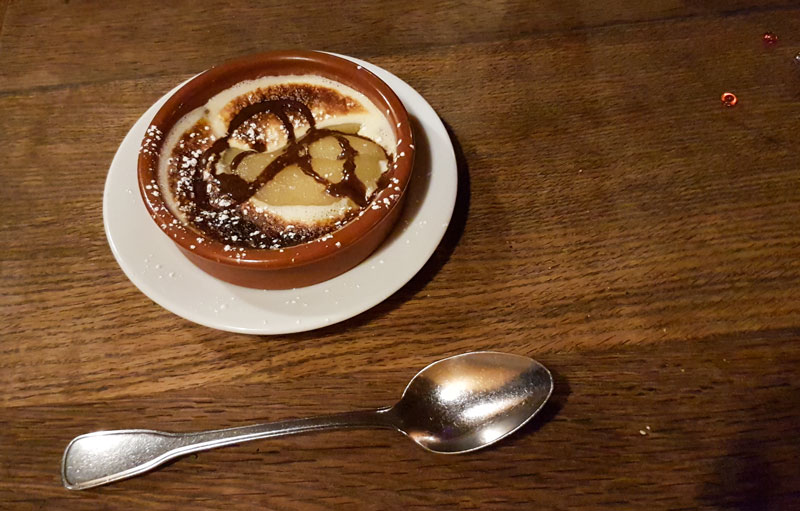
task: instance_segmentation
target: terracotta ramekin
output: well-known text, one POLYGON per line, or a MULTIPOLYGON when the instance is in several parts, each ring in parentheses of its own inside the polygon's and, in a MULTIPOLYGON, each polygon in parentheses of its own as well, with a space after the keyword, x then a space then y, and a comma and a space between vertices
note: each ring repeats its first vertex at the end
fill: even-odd
POLYGON ((240 286, 263 289, 284 289, 302 287, 325 281, 345 272, 360 263, 374 251, 388 235, 398 219, 412 173, 414 154, 413 135, 406 110, 394 92, 377 76, 351 61, 320 52, 304 51, 281 51, 243 57, 212 68, 191 80, 170 97, 153 119, 138 159, 138 178, 140 191, 146 207, 157 225, 180 249, 191 262, 212 276, 240 286), (396 154, 402 154, 392 172, 392 185, 381 191, 372 203, 380 207, 367 207, 363 214, 348 223, 323 241, 313 241, 279 250, 247 248, 244 252, 225 250, 225 245, 209 238, 182 224, 162 201, 163 193, 157 187, 160 150, 174 124, 188 112, 205 104, 210 97, 242 81, 266 76, 297 75, 314 74, 332 79, 358 90, 384 112, 399 141, 396 154))

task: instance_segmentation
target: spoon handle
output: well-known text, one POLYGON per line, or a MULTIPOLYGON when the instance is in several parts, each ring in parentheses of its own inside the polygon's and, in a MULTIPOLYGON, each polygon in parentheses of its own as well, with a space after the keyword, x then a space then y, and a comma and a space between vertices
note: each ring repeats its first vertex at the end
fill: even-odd
POLYGON ((174 433, 151 430, 125 430, 101 431, 82 435, 73 439, 66 448, 62 461, 62 480, 65 487, 72 490, 80 490, 106 484, 134 476, 153 469, 174 458, 197 452, 254 440, 311 431, 351 427, 372 428, 391 428, 395 426, 390 407, 376 410, 358 411, 308 418, 287 420, 269 423, 192 433, 174 433))

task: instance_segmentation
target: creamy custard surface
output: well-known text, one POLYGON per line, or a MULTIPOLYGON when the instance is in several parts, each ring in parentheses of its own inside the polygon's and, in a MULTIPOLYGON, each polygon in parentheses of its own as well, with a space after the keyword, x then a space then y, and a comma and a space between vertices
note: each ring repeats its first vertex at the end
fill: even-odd
POLYGON ((361 93, 341 83, 316 75, 267 77, 244 81, 215 95, 203 106, 185 115, 168 134, 161 151, 158 185, 167 206, 181 222, 200 233, 234 247, 279 249, 323 238, 355 218, 368 207, 376 207, 372 200, 381 189, 392 185, 391 172, 397 158, 395 132, 383 112, 361 93))

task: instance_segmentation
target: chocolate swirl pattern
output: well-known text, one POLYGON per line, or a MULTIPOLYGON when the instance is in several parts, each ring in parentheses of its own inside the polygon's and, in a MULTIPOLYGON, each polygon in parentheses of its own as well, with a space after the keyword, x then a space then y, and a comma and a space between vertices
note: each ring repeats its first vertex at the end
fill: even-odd
MULTIPOLYGON (((338 228, 357 215, 390 182, 393 158, 380 145, 366 137, 318 127, 311 110, 302 102, 291 99, 270 99, 257 102, 241 109, 228 124, 227 133, 211 143, 193 163, 175 183, 183 210, 190 222, 201 232, 229 245, 256 248, 282 248, 305 242, 338 228), (295 166, 323 187, 326 194, 337 199, 348 199, 357 207, 347 212, 345 216, 329 225, 304 226, 284 225, 258 216, 248 201, 286 169, 295 166), (227 165, 223 163, 225 152, 232 149, 231 140, 240 129, 255 124, 255 120, 266 115, 277 117, 288 142, 280 153, 258 172, 254 179, 247 180, 236 173, 249 158, 264 154, 267 148, 265 142, 250 136, 247 143, 250 148, 237 153, 227 165), (389 170, 382 173, 368 195, 368 186, 356 174, 359 152, 350 141, 355 139, 360 139, 378 148, 389 170), (312 164, 311 145, 330 136, 338 143, 339 153, 335 159, 342 161, 341 176, 337 182, 315 170, 312 164), (298 139, 293 120, 296 115, 308 125, 307 131, 298 139)), ((198 123, 192 130, 198 135, 208 128, 198 123)), ((172 155, 177 158, 179 148, 172 155)), ((201 152, 194 148, 194 154, 201 152)))

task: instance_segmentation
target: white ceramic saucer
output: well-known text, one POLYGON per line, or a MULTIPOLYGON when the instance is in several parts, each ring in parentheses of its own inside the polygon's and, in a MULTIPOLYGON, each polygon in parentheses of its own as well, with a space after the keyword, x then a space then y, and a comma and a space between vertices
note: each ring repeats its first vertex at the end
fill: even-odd
POLYGON ((388 84, 400 98, 415 124, 416 152, 415 167, 403 215, 392 233, 379 249, 360 265, 334 279, 308 287, 291 290, 256 290, 237 286, 213 278, 190 263, 152 221, 141 200, 137 185, 137 160, 139 146, 148 125, 159 108, 181 85, 157 101, 135 124, 124 139, 112 162, 105 186, 103 208, 105 229, 112 252, 128 278, 147 296, 166 309, 186 319, 215 329, 251 334, 280 334, 311 330, 348 319, 383 301, 406 283, 422 268, 442 239, 452 215, 457 192, 457 167, 452 143, 441 121, 429 104, 405 82, 381 68, 355 58, 345 57, 373 72, 388 84))

